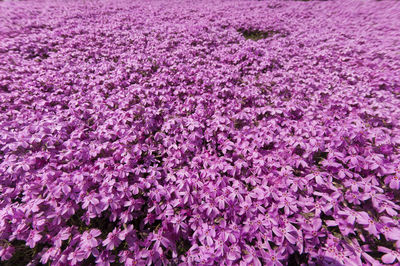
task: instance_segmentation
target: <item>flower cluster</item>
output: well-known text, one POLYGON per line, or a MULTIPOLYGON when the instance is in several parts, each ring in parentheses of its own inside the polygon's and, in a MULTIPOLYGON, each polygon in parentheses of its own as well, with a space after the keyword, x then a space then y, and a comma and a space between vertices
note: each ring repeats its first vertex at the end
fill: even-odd
POLYGON ((60 265, 123 263, 127 265, 246 265, 319 264, 374 265, 400 263, 400 42, 400 2, 347 0, 314 2, 292 1, 129 1, 125 0, 83 1, 32 1, 0 2, 0 257, 2 261, 60 265))

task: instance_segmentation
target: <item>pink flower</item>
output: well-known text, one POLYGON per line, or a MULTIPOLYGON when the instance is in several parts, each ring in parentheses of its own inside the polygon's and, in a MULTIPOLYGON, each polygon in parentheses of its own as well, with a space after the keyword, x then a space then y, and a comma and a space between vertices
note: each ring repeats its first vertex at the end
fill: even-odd
POLYGON ((293 225, 287 224, 289 225, 279 226, 280 227, 274 226, 272 229, 272 230, 275 234, 277 236, 283 239, 284 240, 286 239, 289 243, 294 244, 296 243, 297 231, 293 225))
POLYGON ((361 212, 358 214, 360 214, 357 218, 357 222, 365 226, 367 226, 367 230, 374 235, 379 239, 379 233, 377 229, 377 223, 365 212, 361 212))
POLYGON ((279 248, 275 249, 272 249, 268 243, 267 241, 265 245, 267 249, 268 250, 264 251, 263 257, 266 262, 266 265, 269 266, 280 266, 284 265, 279 261, 285 259, 285 256, 281 253, 283 253, 283 250, 279 248))
POLYGON ((81 250, 82 249, 77 248, 68 255, 68 262, 69 260, 72 265, 75 265, 82 261, 86 258, 85 251, 81 250))
POLYGON ((2 261, 6 261, 10 259, 12 257, 15 250, 15 248, 14 247, 10 245, 5 245, 7 246, 0 246, 0 257, 2 261))
POLYGON ((242 266, 247 265, 261 266, 262 264, 260 260, 260 255, 259 255, 254 247, 248 246, 244 252, 245 254, 242 261, 240 261, 240 265, 242 266))
POLYGON ((235 244, 233 244, 229 246, 227 252, 227 259, 232 262, 236 261, 237 260, 241 257, 241 253, 240 248, 235 244))
POLYGON ((382 252, 387 254, 383 255, 381 259, 382 261, 383 262, 387 264, 391 264, 395 262, 396 261, 400 262, 400 253, 394 250, 392 250, 382 246, 379 246, 378 249, 381 253, 382 252))
POLYGON ((108 251, 102 251, 97 257, 96 261, 95 261, 97 265, 108 266, 110 266, 112 262, 116 261, 115 260, 115 256, 113 255, 108 251))
POLYGON ((27 245, 31 248, 35 248, 34 247, 38 241, 39 242, 42 238, 42 235, 38 232, 34 230, 30 230, 32 231, 30 232, 27 240, 26 241, 27 245))
POLYGON ((90 204, 95 205, 99 204, 100 201, 97 199, 95 195, 91 194, 90 194, 86 197, 85 198, 83 202, 82 207, 82 208, 86 209, 90 204))
POLYGON ((202 224, 201 228, 198 229, 195 233, 195 235, 198 235, 199 240, 204 244, 206 244, 210 246, 213 244, 214 240, 214 239, 216 235, 215 231, 214 226, 210 226, 207 224, 202 224))
POLYGON ((86 231, 82 234, 81 238, 82 240, 81 245, 85 247, 92 248, 97 247, 98 243, 98 240, 95 238, 101 235, 101 231, 97 229, 91 229, 90 231, 86 231))
POLYGON ((289 215, 298 211, 297 205, 295 202, 297 201, 293 198, 288 196, 283 196, 280 200, 278 204, 277 205, 278 208, 284 208, 285 215, 289 215))
POLYGON ((118 246, 121 242, 120 235, 121 233, 119 232, 121 231, 116 228, 114 228, 114 230, 108 234, 107 238, 103 241, 103 245, 106 246, 107 250, 112 250, 115 248, 113 247, 118 247, 118 246))
POLYGON ((163 236, 163 230, 160 230, 156 233, 152 235, 151 241, 155 241, 153 249, 158 250, 161 246, 161 245, 167 248, 171 245, 171 242, 167 237, 163 236))
POLYGON ((400 230, 399 228, 386 225, 384 225, 380 230, 380 232, 384 234, 386 239, 388 240, 392 240, 398 242, 400 242, 400 230))
POLYGON ((62 244, 62 241, 67 240, 70 236, 70 229, 68 228, 64 228, 55 236, 54 241, 56 247, 60 248, 62 244))
POLYGON ((180 215, 178 216, 174 216, 171 221, 173 224, 174 230, 177 235, 181 229, 184 233, 186 231, 188 227, 186 223, 183 221, 187 218, 184 216, 180 215))
POLYGON ((395 210, 400 210, 400 207, 392 202, 390 201, 383 201, 379 206, 377 209, 378 209, 379 213, 385 212, 391 216, 395 216, 399 213, 395 210))
POLYGON ((393 176, 389 176, 385 178, 385 184, 388 184, 391 189, 399 190, 400 188, 400 174, 397 174, 393 176))

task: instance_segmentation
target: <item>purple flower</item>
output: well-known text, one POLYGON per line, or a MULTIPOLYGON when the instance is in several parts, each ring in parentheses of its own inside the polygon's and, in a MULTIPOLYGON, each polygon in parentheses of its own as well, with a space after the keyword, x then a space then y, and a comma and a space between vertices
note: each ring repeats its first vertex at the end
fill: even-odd
POLYGON ((389 1, 354 3, 348 0, 309 5, 296 1, 209 1, 106 1, 99 5, 90 1, 52 1, 50 5, 33 1, 0 2, 0 253, 2 260, 10 260, 13 253, 19 253, 21 243, 37 251, 28 264, 75 265, 88 260, 105 266, 116 262, 131 265, 283 265, 299 257, 306 264, 336 263, 348 265, 396 263, 400 245, 399 198, 400 180, 400 141, 399 56, 395 48, 399 33, 396 27, 400 6, 389 1))
POLYGON ((382 261, 383 262, 387 264, 391 264, 395 262, 396 261, 400 262, 400 253, 396 251, 388 249, 388 248, 381 246, 379 246, 378 249, 381 252, 385 253, 385 255, 383 255, 381 259, 382 261))
POLYGON ((86 252, 80 249, 75 249, 75 250, 71 252, 68 256, 68 262, 69 260, 72 265, 75 265, 82 261, 86 258, 86 252))
POLYGON ((62 241, 67 240, 70 236, 70 229, 68 228, 64 228, 54 237, 54 241, 55 245, 57 248, 61 248, 62 242, 62 241))
POLYGON ((381 227, 380 232, 384 234, 385 238, 388 240, 393 240, 397 242, 398 243, 400 243, 400 229, 396 227, 394 227, 387 225, 385 225, 381 227))
POLYGON ((400 174, 397 174, 393 176, 389 176, 385 178, 385 184, 389 185, 390 188, 393 189, 399 190, 400 188, 400 174))
POLYGON ((280 266, 284 265, 279 261, 285 259, 285 257, 286 256, 282 255, 282 249, 272 249, 268 243, 266 246, 267 250, 264 254, 264 258, 266 262, 266 265, 271 266, 280 266))
POLYGON ((81 238, 82 240, 81 245, 84 247, 93 248, 97 247, 98 243, 98 240, 95 238, 101 235, 101 231, 97 229, 91 229, 90 231, 86 231, 82 234, 81 238))
POLYGON ((372 234, 379 238, 379 233, 377 227, 377 223, 365 212, 360 212, 360 214, 357 218, 357 222, 367 227, 367 230, 372 234))
POLYGON ((162 244, 165 248, 167 248, 171 245, 171 241, 166 237, 163 234, 163 230, 160 230, 152 236, 151 241, 154 241, 154 247, 152 247, 156 250, 160 248, 162 244))
POLYGON ((260 256, 255 248, 248 246, 244 252, 246 254, 243 256, 243 260, 240 263, 240 265, 250 265, 261 266, 262 264, 260 260, 260 256))
POLYGON ((112 250, 115 248, 113 247, 118 247, 118 246, 121 242, 121 231, 116 228, 114 228, 114 230, 108 234, 106 239, 103 241, 103 245, 106 246, 107 250, 112 250))
POLYGON ((12 246, 8 245, 6 246, 4 246, 0 247, 0 257, 2 261, 6 261, 12 258, 13 254, 15 250, 16 249, 12 246))
POLYGON ((101 265, 108 266, 115 261, 115 256, 113 255, 108 251, 104 251, 98 256, 97 257, 96 261, 95 261, 97 265, 101 265))
POLYGON ((177 216, 174 216, 171 220, 171 221, 173 224, 174 230, 177 235, 181 229, 184 233, 186 231, 188 227, 186 223, 185 222, 186 217, 181 215, 177 216))
POLYGON ((141 254, 141 258, 145 259, 145 264, 148 265, 161 265, 161 248, 155 249, 154 248, 150 250, 142 250, 141 254))
POLYGON ((214 241, 213 239, 214 239, 216 235, 215 231, 214 226, 210 226, 207 224, 203 224, 194 234, 194 235, 198 235, 198 239, 204 244, 206 244, 210 246, 212 245, 214 241))
POLYGON ((31 230, 28 237, 26 242, 29 247, 31 248, 35 247, 36 244, 42 239, 42 235, 38 232, 34 230, 31 230))
POLYGON ((278 227, 276 226, 272 227, 272 230, 276 236, 283 239, 284 242, 285 238, 289 243, 294 244, 296 243, 297 231, 295 227, 293 225, 289 224, 287 225, 280 226, 278 227))
POLYGON ((226 258, 230 261, 233 262, 241 258, 241 251, 239 247, 235 244, 233 244, 228 247, 226 252, 227 252, 226 258))

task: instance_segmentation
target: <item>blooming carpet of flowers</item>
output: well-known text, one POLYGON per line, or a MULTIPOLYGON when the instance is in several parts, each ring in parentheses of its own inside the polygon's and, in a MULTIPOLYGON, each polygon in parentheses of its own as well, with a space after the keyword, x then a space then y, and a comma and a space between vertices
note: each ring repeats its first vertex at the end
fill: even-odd
POLYGON ((70 1, 24 1, 0 3, 0 254, 2 262, 61 265, 122 263, 128 265, 174 264, 191 265, 221 265, 342 264, 351 265, 400 263, 400 1, 336 1, 314 2, 288 1, 70 1))

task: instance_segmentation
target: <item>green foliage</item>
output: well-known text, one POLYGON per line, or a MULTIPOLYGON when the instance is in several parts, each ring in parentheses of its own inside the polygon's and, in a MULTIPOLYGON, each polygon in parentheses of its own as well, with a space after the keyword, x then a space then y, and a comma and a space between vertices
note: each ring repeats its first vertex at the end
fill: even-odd
POLYGON ((245 39, 249 39, 255 41, 257 41, 263 39, 269 38, 276 34, 281 33, 278 31, 272 30, 264 31, 258 30, 244 29, 240 29, 237 31, 243 35, 245 39))

